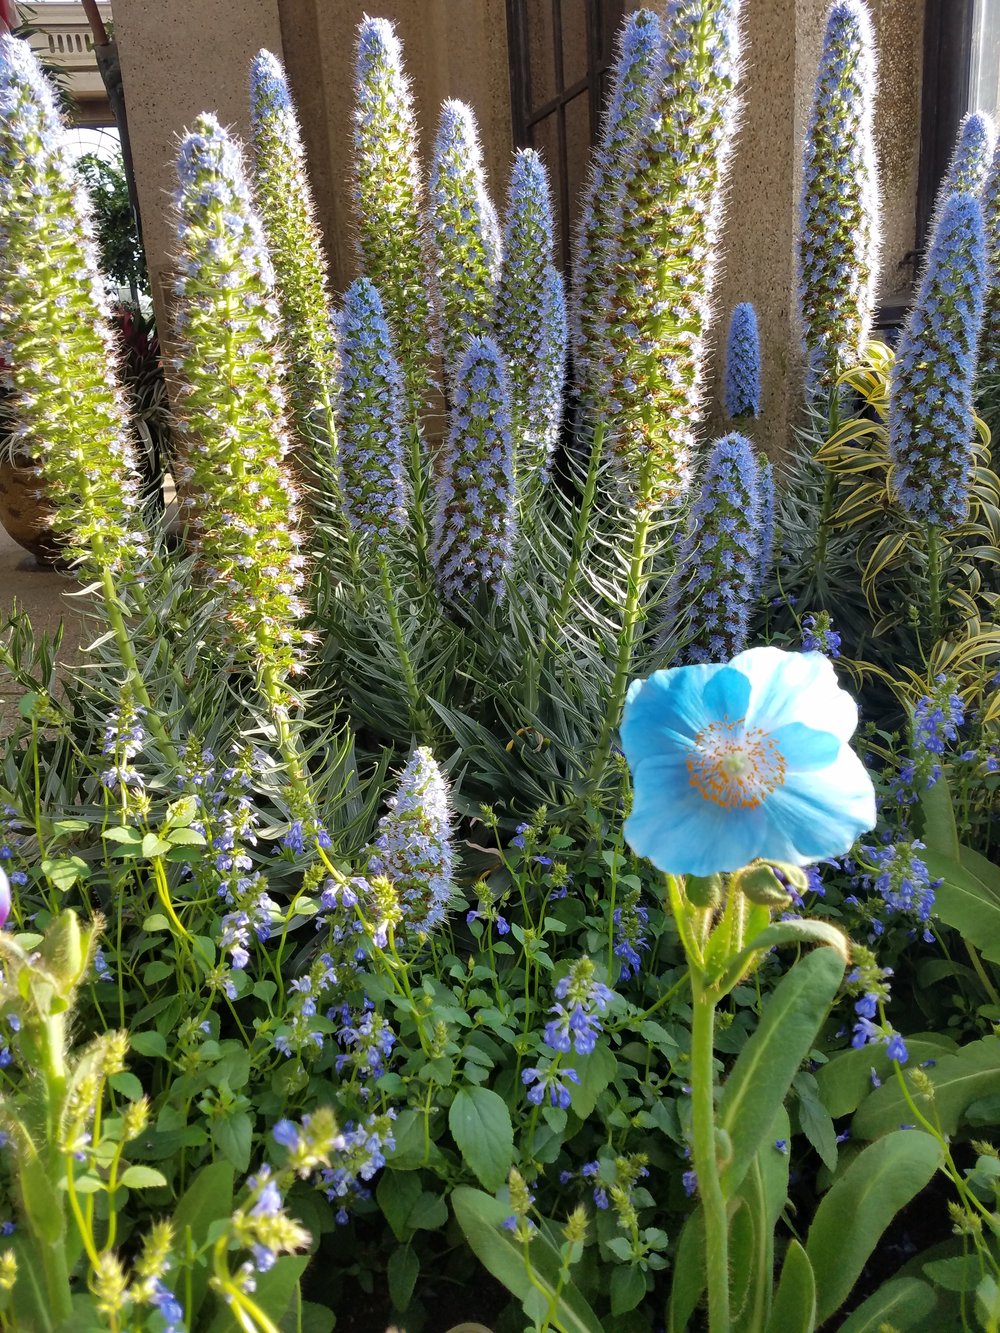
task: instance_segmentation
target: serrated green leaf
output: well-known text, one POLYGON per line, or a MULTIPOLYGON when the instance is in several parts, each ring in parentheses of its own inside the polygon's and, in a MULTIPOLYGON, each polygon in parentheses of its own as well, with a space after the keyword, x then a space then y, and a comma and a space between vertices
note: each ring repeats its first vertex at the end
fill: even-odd
POLYGON ((449 1110, 449 1128, 465 1162, 487 1190, 495 1191, 504 1183, 513 1162, 513 1130, 509 1111, 504 1101, 497 1093, 482 1087, 467 1087, 459 1090, 449 1110))
POLYGON ((158 1188, 167 1185, 166 1177, 159 1171, 143 1165, 130 1165, 119 1178, 119 1183, 127 1188, 136 1189, 158 1188))
POLYGON ((418 1258, 410 1246, 399 1246, 391 1255, 387 1267, 387 1274, 390 1298, 395 1310, 400 1313, 404 1313, 410 1304, 420 1269, 418 1258))

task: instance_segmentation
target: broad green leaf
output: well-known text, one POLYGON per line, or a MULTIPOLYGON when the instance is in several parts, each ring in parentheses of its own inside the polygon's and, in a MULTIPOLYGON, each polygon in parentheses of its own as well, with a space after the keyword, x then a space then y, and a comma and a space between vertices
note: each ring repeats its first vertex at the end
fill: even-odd
POLYGON ((943 881, 935 891, 935 914, 978 949, 991 961, 1000 963, 1000 868, 977 852, 965 846, 960 847, 958 861, 929 846, 922 855, 932 877, 943 881))
POLYGON ((580 1079, 579 1084, 570 1084, 572 1111, 582 1120, 588 1119, 593 1112, 598 1098, 617 1074, 617 1059, 608 1047, 599 1043, 589 1055, 574 1060, 574 1067, 580 1079))
POLYGON ((842 1306, 881 1237, 896 1213, 930 1181, 943 1160, 943 1149, 935 1137, 918 1130, 897 1130, 865 1148, 835 1183, 820 1203, 809 1231, 806 1248, 816 1279, 818 1317, 821 1323, 842 1306))
POLYGON ((920 795, 920 803, 924 820, 923 842, 928 850, 953 860, 960 860, 960 846, 952 799, 946 779, 941 778, 930 787, 923 790, 920 795))
MULTIPOLYGON (((1000 1037, 989 1036, 963 1046, 953 1053, 938 1058, 936 1064, 924 1071, 933 1086, 933 1112, 944 1134, 955 1134, 966 1108, 975 1101, 1000 1091, 1000 1037)), ((912 1123, 913 1117, 896 1080, 893 1076, 863 1102, 852 1122, 852 1133, 857 1137, 875 1139, 905 1123, 912 1123)), ((932 1111, 925 1095, 908 1085, 912 1100, 925 1115, 932 1111)))
POLYGON ((684 1333, 705 1289, 705 1245, 703 1213, 699 1205, 687 1219, 682 1229, 673 1266, 667 1317, 667 1333, 684 1333))
POLYGON ((141 847, 142 855, 148 858, 154 858, 163 855, 170 850, 170 844, 155 833, 150 832, 143 837, 141 847))
POLYGON ((888 1281, 851 1314, 841 1327, 840 1333, 879 1333, 888 1326, 903 1333, 917 1325, 925 1326, 924 1322, 932 1313, 937 1303, 935 1293, 928 1284, 910 1276, 888 1281))
POLYGON ((611 1311, 614 1316, 622 1315, 636 1308, 646 1295, 646 1278, 642 1271, 634 1265, 629 1266, 617 1265, 612 1272, 610 1287, 611 1311))
POLYGON ((125 826, 116 826, 105 830, 102 836, 107 839, 123 844, 134 844, 137 848, 141 847, 143 836, 140 830, 125 826))
POLYGON ((807 1056, 843 977, 845 962, 836 950, 824 947, 807 954, 790 969, 766 1003, 760 1024, 744 1048, 723 1087, 718 1108, 718 1125, 728 1133, 733 1145, 733 1157, 722 1173, 722 1186, 728 1197, 732 1197, 765 1138, 803 1059, 807 1056))
POLYGON ((798 1241, 793 1238, 789 1244, 767 1326, 767 1333, 812 1333, 816 1325, 816 1286, 812 1266, 806 1252, 798 1241))
POLYGON ((830 1113, 819 1098, 816 1080, 812 1074, 801 1072, 793 1079, 798 1098, 798 1117, 801 1130, 830 1171, 836 1171, 838 1155, 837 1136, 830 1113))
POLYGON ((411 1172, 389 1169, 382 1172, 376 1191, 376 1199, 397 1240, 401 1242, 408 1240, 413 1231, 408 1224, 409 1215, 422 1192, 419 1177, 411 1172))
POLYGON ((166 1185, 167 1181, 164 1175, 159 1171, 153 1168, 141 1165, 130 1165, 119 1178, 119 1183, 127 1188, 134 1189, 159 1188, 166 1185))
MULTIPOLYGON (((520 1242, 502 1225, 509 1212, 508 1205, 472 1188, 461 1186, 452 1193, 452 1204, 456 1218, 471 1248, 487 1270, 524 1304, 536 1290, 526 1272, 520 1242)), ((566 1333, 603 1333, 602 1326, 589 1305, 573 1285, 564 1286, 558 1299, 554 1326, 566 1333)), ((532 1240, 531 1251, 534 1279, 550 1298, 556 1293, 561 1263, 559 1253, 542 1233, 532 1240)))
POLYGON ((84 881, 90 878, 90 867, 78 856, 48 859, 43 859, 40 864, 42 872, 56 888, 63 892, 69 891, 78 881, 84 881))
MULTIPOLYGON (((172 1218, 178 1256, 203 1245, 212 1222, 229 1216, 232 1210, 234 1171, 228 1162, 219 1161, 201 1167, 174 1210, 172 1218)), ((189 1271, 191 1296, 189 1317, 197 1313, 207 1292, 209 1273, 207 1266, 192 1265, 189 1271)))
POLYGON ((449 1110, 449 1128, 466 1163, 486 1190, 495 1191, 504 1183, 513 1162, 513 1131, 509 1111, 504 1100, 496 1093, 483 1087, 467 1087, 459 1090, 449 1110))
POLYGON ((409 1245, 401 1245, 391 1254, 387 1267, 387 1274, 390 1298, 396 1311, 404 1312, 409 1306, 420 1271, 419 1259, 409 1245))
MULTIPOLYGON (((835 1119, 854 1112, 873 1090, 871 1072, 872 1068, 884 1085, 893 1075, 893 1064, 885 1053, 886 1047, 883 1042, 858 1049, 849 1049, 839 1052, 814 1074, 821 1098, 830 1115, 835 1119)), ((906 1039, 911 1064, 921 1064, 928 1060, 937 1060, 956 1049, 955 1044, 949 1037, 906 1039)))
POLYGON ((981 1276, 980 1258, 974 1253, 930 1261, 922 1265, 922 1271, 935 1286, 949 1291, 968 1292, 974 1290, 981 1276))
POLYGON ((233 1166, 239 1172, 245 1172, 248 1168, 250 1159, 252 1138, 252 1123, 249 1115, 241 1111, 232 1114, 216 1117, 210 1121, 212 1139, 219 1151, 233 1166))

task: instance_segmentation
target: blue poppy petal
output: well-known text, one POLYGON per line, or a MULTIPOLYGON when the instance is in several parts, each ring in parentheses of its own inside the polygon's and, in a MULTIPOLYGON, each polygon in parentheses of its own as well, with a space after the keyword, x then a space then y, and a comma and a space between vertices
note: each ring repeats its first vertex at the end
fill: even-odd
POLYGON ((800 722, 794 722, 782 726, 772 733, 771 738, 777 745, 785 762, 787 773, 814 771, 829 766, 837 757, 841 747, 839 739, 830 732, 816 730, 800 722))
POLYGON ((870 776, 853 750, 845 745, 832 765, 817 771, 790 775, 785 784, 766 799, 764 806, 770 825, 775 849, 781 844, 782 850, 768 850, 763 855, 801 865, 847 853, 857 838, 874 827, 876 820, 875 795, 870 776))
POLYGON ((745 674, 729 665, 725 665, 716 670, 704 687, 704 702, 706 711, 714 721, 722 722, 726 721, 733 722, 746 717, 751 697, 751 683, 745 674))
POLYGON ((666 873, 705 875, 739 868, 764 853, 764 842, 769 831, 765 809, 730 810, 706 799, 691 785, 686 765, 680 755, 648 759, 635 770, 633 808, 624 826, 625 837, 632 849, 666 873))
POLYGON ((645 680, 633 681, 629 688, 620 729, 621 746, 632 769, 643 761, 679 747, 687 751, 696 736, 712 719, 705 706, 704 689, 711 674, 720 670, 717 665, 700 664, 679 669, 658 671, 645 680))
POLYGON ((773 647, 761 647, 748 650, 734 657, 730 665, 748 677, 751 687, 751 699, 746 713, 748 724, 771 733, 792 722, 800 722, 817 729, 830 732, 843 742, 852 736, 857 726, 857 706, 853 698, 839 686, 835 670, 830 660, 820 653, 790 653, 773 647))

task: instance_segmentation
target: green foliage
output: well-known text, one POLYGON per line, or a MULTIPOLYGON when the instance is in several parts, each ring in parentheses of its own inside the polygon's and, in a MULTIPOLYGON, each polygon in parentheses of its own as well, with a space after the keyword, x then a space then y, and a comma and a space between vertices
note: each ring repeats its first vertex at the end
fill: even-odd
POLYGON ((89 152, 77 158, 76 167, 92 201, 94 222, 102 272, 118 286, 128 287, 132 292, 149 294, 149 282, 144 251, 129 196, 123 165, 89 152))

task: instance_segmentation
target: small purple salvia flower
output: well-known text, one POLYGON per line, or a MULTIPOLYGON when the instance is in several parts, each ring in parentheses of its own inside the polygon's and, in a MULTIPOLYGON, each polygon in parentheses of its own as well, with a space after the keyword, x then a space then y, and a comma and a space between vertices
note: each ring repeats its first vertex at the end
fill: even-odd
POLYGON ((509 188, 504 235, 504 258, 497 302, 497 342, 506 358, 511 388, 512 423, 515 442, 515 474, 521 495, 538 477, 544 479, 560 430, 567 333, 565 300, 561 275, 555 267, 552 209, 547 172, 538 153, 527 148, 516 153, 509 188))
POLYGON ((501 599, 504 594, 504 580, 511 563, 516 521, 514 499, 510 391, 503 356, 491 338, 472 338, 457 376, 448 437, 442 455, 436 495, 434 556, 439 586, 446 601, 474 600, 481 590, 501 599))
POLYGON ((892 464, 891 485, 899 505, 913 522, 948 528, 961 523, 967 515, 973 468, 973 395, 986 283, 986 246, 981 206, 972 195, 953 194, 943 204, 916 298, 901 335, 891 376, 888 443, 892 464))
POLYGON ((492 333, 497 287, 500 277, 502 247, 498 220, 487 190, 484 161, 474 114, 467 104, 454 99, 443 102, 435 144, 429 187, 429 217, 442 322, 445 365, 450 381, 456 374, 471 336, 492 333))
POLYGON ((817 400, 829 394, 839 374, 860 361, 863 343, 869 334, 877 296, 880 238, 880 202, 875 144, 876 43, 871 17, 865 0, 834 0, 828 13, 804 155, 799 256, 799 306, 807 364, 807 394, 817 400))
POLYGON ((389 812, 379 820, 379 833, 370 851, 367 874, 387 878, 393 884, 407 929, 427 935, 443 923, 451 891, 454 863, 451 835, 451 813, 447 780, 427 747, 420 747, 414 751, 401 776, 395 792, 388 800, 389 812))
POLYGON ((614 998, 614 993, 604 984, 596 980, 594 963, 585 956, 575 962, 567 975, 558 982, 554 990, 554 996, 557 1002, 549 1011, 552 1016, 544 1028, 544 1041, 554 1050, 560 1053, 569 1053, 573 1048, 580 1056, 592 1053, 603 1027, 600 1017, 614 998))
POLYGON ((758 326, 755 309, 751 303, 743 302, 734 307, 729 326, 726 348, 724 386, 724 405, 727 416, 732 420, 747 417, 757 418, 760 413, 761 387, 761 362, 758 326))
POLYGON ((822 611, 817 614, 806 615, 802 621, 802 652, 819 652, 832 659, 840 657, 842 639, 840 634, 832 627, 831 619, 828 612, 822 611))
POLYGON ((737 432, 719 439, 713 447, 697 499, 690 516, 686 536, 668 594, 664 639, 679 646, 676 663, 725 662, 745 648, 750 610, 759 592, 760 550, 761 537, 757 463, 749 440, 737 432))
POLYGON ((400 530, 405 521, 403 438, 404 395, 402 377, 394 352, 392 338, 378 292, 368 278, 360 277, 348 288, 338 323, 340 355, 337 377, 337 413, 341 486, 346 513, 354 531, 368 538, 377 550, 385 552, 393 530, 400 530))
POLYGON ((580 1084, 579 1075, 571 1068, 559 1068, 553 1061, 540 1067, 531 1067, 523 1069, 521 1075, 522 1083, 528 1088, 527 1099, 532 1105, 540 1106, 547 1097, 553 1107, 561 1109, 568 1109, 571 1102, 571 1092, 566 1083, 580 1084))

